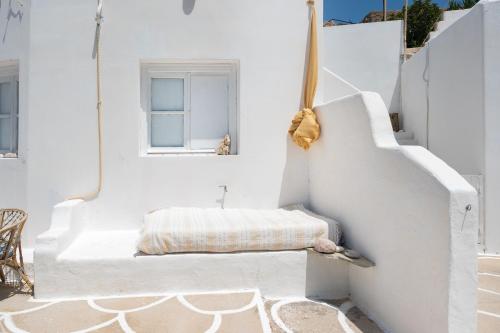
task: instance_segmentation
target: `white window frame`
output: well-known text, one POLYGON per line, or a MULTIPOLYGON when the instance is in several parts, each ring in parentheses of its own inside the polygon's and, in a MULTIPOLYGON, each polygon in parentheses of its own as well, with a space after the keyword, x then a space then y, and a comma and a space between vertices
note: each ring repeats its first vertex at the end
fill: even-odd
POLYGON ((146 155, 151 154, 215 154, 215 149, 191 149, 191 133, 190 129, 191 107, 191 75, 227 76, 228 80, 228 124, 229 134, 231 138, 231 155, 237 155, 238 101, 238 61, 208 61, 164 61, 145 63, 141 64, 142 87, 141 96, 143 112, 142 119, 142 132, 141 149, 146 155), (166 112, 158 112, 152 111, 151 83, 153 78, 180 78, 184 79, 184 111, 180 112, 168 112, 169 115, 180 114, 184 114, 184 147, 153 147, 151 144, 151 115, 157 113, 166 114, 166 112))
POLYGON ((8 149, 0 149, 0 154, 10 153, 14 153, 18 154, 18 146, 19 112, 19 80, 18 67, 14 65, 0 65, 0 83, 10 83, 13 90, 10 95, 10 113, 4 114, 0 114, 0 119, 10 119, 10 127, 11 131, 10 146, 8 149))

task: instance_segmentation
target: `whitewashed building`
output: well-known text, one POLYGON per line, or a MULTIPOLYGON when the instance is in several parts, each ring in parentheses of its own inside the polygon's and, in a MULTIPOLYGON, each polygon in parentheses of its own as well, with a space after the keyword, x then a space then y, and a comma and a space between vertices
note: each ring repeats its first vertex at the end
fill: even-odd
POLYGON ((480 198, 480 222, 478 228, 478 252, 495 255, 499 254, 500 248, 498 203, 500 198, 498 135, 499 131, 497 92, 500 86, 500 76, 497 69, 500 52, 496 37, 500 32, 499 18, 500 2, 483 0, 471 9, 444 12, 443 20, 438 22, 436 30, 430 33, 430 40, 410 59, 403 61, 403 21, 395 21, 339 26, 325 29, 325 66, 357 90, 368 90, 380 93, 390 112, 399 113, 402 131, 396 135, 400 144, 421 145, 437 155, 466 178, 478 191, 480 198))
MULTIPOLYGON (((315 111, 321 125, 321 137, 308 152, 296 147, 286 132, 301 103, 310 12, 305 0, 238 1, 232 0, 183 0, 169 1, 105 0, 102 28, 96 34, 96 1, 38 0, 1 1, 0 12, 0 151, 0 207, 21 207, 31 215, 23 236, 24 247, 34 249, 36 297, 47 298, 158 292, 259 288, 265 296, 349 297, 384 329, 395 332, 474 332, 475 326, 476 249, 479 205, 476 191, 456 171, 422 147, 401 146, 396 142, 387 113, 401 98, 392 79, 371 77, 387 90, 376 93, 364 92, 377 89, 351 82, 335 68, 328 68, 329 39, 318 21, 319 61, 319 83, 315 111), (209 254, 192 253, 173 256, 137 256, 136 241, 145 214, 162 207, 218 207, 223 203, 226 208, 273 209, 301 202, 314 211, 339 221, 344 231, 346 243, 375 264, 372 268, 361 268, 343 261, 329 261, 305 250, 209 254), (94 190, 99 178, 95 44, 100 35, 102 111, 102 190, 95 200, 67 200, 94 190), (225 134, 231 134, 231 155, 215 155, 215 148, 225 134)), ((322 18, 322 3, 316 2, 318 16, 322 18)))

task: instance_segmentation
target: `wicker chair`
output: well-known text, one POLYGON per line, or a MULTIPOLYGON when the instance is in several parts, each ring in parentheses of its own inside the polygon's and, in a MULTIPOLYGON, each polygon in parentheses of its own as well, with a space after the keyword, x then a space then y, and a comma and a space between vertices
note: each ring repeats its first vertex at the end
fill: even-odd
POLYGON ((4 267, 8 267, 18 272, 23 282, 31 289, 34 288, 32 284, 24 270, 24 266, 21 243, 21 235, 28 216, 24 211, 17 209, 0 209, 0 278, 4 284, 5 281, 4 267))

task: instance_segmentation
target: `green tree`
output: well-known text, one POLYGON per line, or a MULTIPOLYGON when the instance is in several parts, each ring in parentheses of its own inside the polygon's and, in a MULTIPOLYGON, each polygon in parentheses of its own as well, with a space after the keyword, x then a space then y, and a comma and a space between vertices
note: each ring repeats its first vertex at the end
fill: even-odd
POLYGON ((463 9, 462 6, 463 4, 458 0, 449 0, 449 3, 448 10, 456 10, 463 9))
MULTIPOLYGON (((407 38, 407 47, 411 48, 422 46, 430 32, 434 29, 435 24, 441 19, 441 10, 438 5, 429 0, 415 0, 413 4, 408 7, 407 38)), ((403 7, 402 11, 389 17, 390 20, 399 20, 403 19, 405 8, 403 7)))
POLYGON ((448 10, 454 10, 465 9, 473 7, 479 0, 449 0, 449 5, 448 10))
POLYGON ((441 11, 438 5, 429 0, 415 0, 413 4, 408 9, 408 20, 407 37, 408 47, 420 47, 425 41, 430 32, 434 29, 435 24, 441 19, 441 11))

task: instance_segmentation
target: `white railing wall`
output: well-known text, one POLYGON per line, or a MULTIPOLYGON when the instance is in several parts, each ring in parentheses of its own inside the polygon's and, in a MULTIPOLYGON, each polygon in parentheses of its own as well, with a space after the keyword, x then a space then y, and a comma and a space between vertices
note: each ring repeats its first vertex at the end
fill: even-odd
POLYGON ((324 66, 329 70, 363 91, 372 91, 380 94, 390 112, 399 112, 401 108, 400 97, 400 73, 401 57, 403 50, 403 29, 402 20, 364 24, 357 24, 328 27, 323 28, 325 49, 324 60, 324 66))
POLYGON ((435 37, 429 41, 427 45, 402 66, 402 85, 403 119, 405 131, 413 132, 419 144, 427 148, 463 175, 475 175, 484 177, 485 246, 488 253, 500 253, 500 241, 497 236, 500 232, 500 208, 497 204, 500 200, 500 149, 498 143, 500 139, 500 118, 498 110, 500 103, 500 46, 497 38, 500 33, 500 0, 481 1, 481 2, 435 37))
POLYGON ((360 92, 360 90, 352 84, 342 78, 338 75, 334 73, 326 68, 323 68, 323 82, 324 86, 323 93, 323 99, 325 102, 333 100, 360 92))
POLYGON ((350 268, 350 290, 353 301, 386 330, 392 332, 454 332, 476 332, 475 309, 476 281, 477 195, 474 189, 455 171, 422 147, 398 145, 394 137, 385 105, 379 95, 374 93, 361 93, 328 103, 316 109, 322 128, 322 137, 311 149, 309 158, 310 204, 315 211, 335 218, 342 223, 348 247, 354 248, 376 263, 376 268, 368 269, 350 268), (470 203, 472 210, 466 213, 466 208, 470 203))

